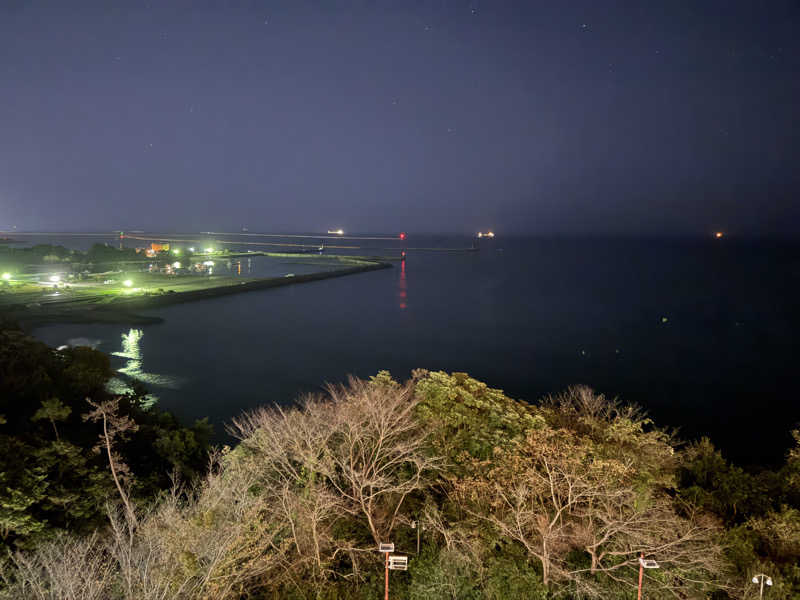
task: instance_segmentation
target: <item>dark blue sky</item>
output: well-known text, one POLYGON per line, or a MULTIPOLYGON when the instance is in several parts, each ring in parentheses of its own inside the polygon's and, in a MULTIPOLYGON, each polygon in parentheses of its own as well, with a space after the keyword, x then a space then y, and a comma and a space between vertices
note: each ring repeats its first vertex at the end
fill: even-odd
POLYGON ((571 2, 402 1, 230 2, 151 1, 56 2, 3 0, 0 8, 0 228, 222 230, 246 226, 253 230, 320 230, 340 226, 349 231, 473 231, 490 227, 505 232, 704 233, 719 228, 744 234, 793 233, 800 222, 800 124, 800 6, 796 1, 744 2, 571 2))

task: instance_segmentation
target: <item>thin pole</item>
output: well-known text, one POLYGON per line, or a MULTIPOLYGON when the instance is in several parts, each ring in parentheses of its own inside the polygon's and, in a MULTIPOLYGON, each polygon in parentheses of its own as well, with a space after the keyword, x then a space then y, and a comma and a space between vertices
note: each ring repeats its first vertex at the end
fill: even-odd
POLYGON ((638 594, 637 599, 640 600, 642 599, 642 593, 643 571, 643 565, 642 560, 645 554, 641 553, 640 562, 639 576, 638 587, 638 594))
POLYGON ((389 554, 387 551, 385 554, 385 600, 389 600, 389 554))
POLYGON ((420 551, 420 534, 421 528, 422 526, 420 521, 418 519, 417 524, 417 555, 419 555, 420 551))
POLYGON ((764 577, 762 574, 760 578, 761 579, 760 590, 760 598, 763 598, 764 577))

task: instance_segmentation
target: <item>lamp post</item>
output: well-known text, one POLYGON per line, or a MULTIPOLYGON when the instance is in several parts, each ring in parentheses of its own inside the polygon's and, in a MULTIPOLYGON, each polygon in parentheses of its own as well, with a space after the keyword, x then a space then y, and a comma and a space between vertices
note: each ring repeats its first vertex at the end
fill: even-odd
POLYGON ((763 598, 764 584, 766 583, 767 586, 772 586, 773 583, 771 577, 762 573, 754 576, 751 581, 755 584, 760 585, 760 591, 759 598, 763 598))
POLYGON ((644 569, 658 569, 659 567, 658 563, 654 560, 644 558, 644 552, 640 553, 639 562, 640 567, 639 570, 638 593, 637 599, 640 600, 642 599, 642 593, 643 575, 644 569))
POLYGON ((384 553, 385 555, 385 591, 384 600, 389 600, 389 570, 407 570, 408 566, 408 556, 390 554, 394 551, 394 543, 379 543, 379 552, 384 553))
POLYGON ((385 557, 385 600, 388 600, 389 580, 389 557, 390 553, 394 551, 394 543, 379 543, 379 552, 384 553, 385 557))

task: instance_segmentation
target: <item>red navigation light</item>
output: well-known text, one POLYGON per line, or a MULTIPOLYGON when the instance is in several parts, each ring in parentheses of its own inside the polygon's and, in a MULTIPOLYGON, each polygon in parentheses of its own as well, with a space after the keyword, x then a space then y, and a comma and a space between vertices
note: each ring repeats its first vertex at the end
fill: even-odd
POLYGON ((401 232, 399 235, 399 237, 401 240, 405 240, 406 236, 406 234, 405 232, 401 232))

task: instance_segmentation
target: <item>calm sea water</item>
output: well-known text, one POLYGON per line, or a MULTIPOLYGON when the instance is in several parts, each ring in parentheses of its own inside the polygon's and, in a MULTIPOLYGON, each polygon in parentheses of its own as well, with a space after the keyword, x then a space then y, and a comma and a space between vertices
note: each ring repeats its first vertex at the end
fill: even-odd
MULTIPOLYGON (((222 437, 223 423, 244 410, 263 404, 283 403, 349 375, 368 376, 384 368, 403 379, 416 367, 467 372, 514 397, 532 401, 576 383, 585 383, 606 394, 643 405, 659 424, 678 427, 684 439, 707 435, 731 457, 744 463, 779 461, 790 444, 789 430, 800 421, 798 399, 797 336, 800 331, 800 245, 732 240, 516 239, 495 239, 474 253, 409 251, 406 263, 387 270, 186 304, 147 312, 165 318, 165 323, 138 329, 108 325, 60 325, 41 328, 34 333, 49 344, 90 343, 111 354, 114 366, 122 370, 121 379, 137 378, 146 382, 160 406, 188 420, 208 415, 222 437)), ((409 240, 409 247, 465 247, 470 240, 443 237, 409 240)), ((386 252, 375 242, 374 254, 386 252)))

